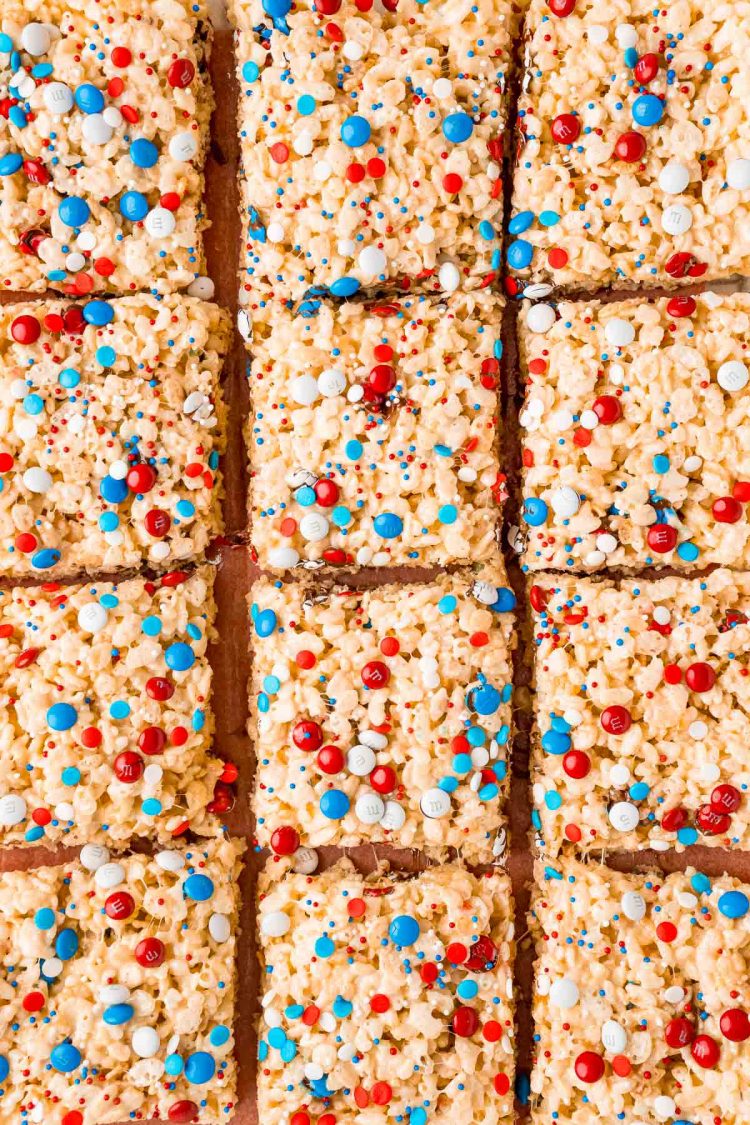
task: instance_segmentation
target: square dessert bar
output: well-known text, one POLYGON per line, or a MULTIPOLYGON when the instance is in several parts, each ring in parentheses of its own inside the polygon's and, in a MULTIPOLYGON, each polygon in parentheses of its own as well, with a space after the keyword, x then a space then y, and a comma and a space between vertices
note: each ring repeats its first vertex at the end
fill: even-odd
POLYGON ((531 0, 526 22, 527 54, 518 114, 519 149, 514 173, 514 208, 509 227, 508 265, 520 282, 576 288, 639 283, 669 285, 702 277, 718 277, 750 272, 750 83, 746 62, 750 49, 750 21, 744 2, 655 4, 650 0, 531 0))
POLYGON ((403 0, 374 5, 370 0, 268 0, 233 0, 230 6, 236 25, 243 169, 242 202, 246 234, 246 263, 242 274, 246 289, 297 300, 311 290, 345 298, 357 291, 418 285, 422 289, 446 291, 490 284, 501 268, 503 135, 506 122, 506 85, 515 20, 513 0, 481 0, 476 5, 453 0, 403 0))
POLYGON ((201 232, 204 226, 202 170, 213 98, 205 67, 211 29, 203 0, 167 0, 146 4, 134 0, 3 0, 0 16, 0 285, 9 290, 42 291, 55 288, 80 297, 96 292, 125 293, 146 288, 159 294, 194 285, 201 296, 212 290, 207 278, 196 280, 204 267, 201 232))
POLYGON ((259 759, 254 805, 259 840, 279 854, 291 854, 299 845, 350 845, 365 841, 389 841, 400 847, 457 848, 467 857, 488 860, 504 851, 504 804, 508 782, 508 753, 512 716, 511 699, 514 596, 498 567, 443 576, 429 583, 356 590, 260 580, 251 593, 254 658, 251 728, 259 759))
POLYGON ((161 566, 200 556, 222 529, 219 457, 224 447, 224 411, 218 382, 230 332, 229 317, 219 307, 192 298, 139 296, 113 301, 91 300, 81 306, 61 301, 6 305, 0 309, 0 572, 13 577, 132 567, 145 563, 161 566))
POLYGON ((612 303, 562 303, 556 310, 545 304, 528 307, 521 335, 522 364, 527 383, 526 402, 520 418, 523 428, 523 521, 528 526, 523 561, 529 570, 553 568, 592 572, 604 567, 701 567, 712 563, 750 567, 750 521, 745 507, 750 499, 750 409, 749 382, 750 294, 710 294, 612 303))
POLYGON ((346 860, 318 876, 261 877, 259 911, 263 1008, 259 1030, 259 1106, 262 1125, 395 1121, 416 1125, 454 1121, 466 1125, 511 1125, 513 1118, 514 1039, 513 975, 514 927, 510 881, 503 872, 476 877, 457 865, 429 869, 407 880, 378 873, 365 879, 346 860))
POLYGON ((315 315, 302 316, 275 304, 258 310, 253 328, 250 382, 254 413, 248 424, 253 542, 261 564, 273 569, 324 564, 390 565, 408 563, 478 562, 495 555, 498 508, 505 495, 498 451, 501 301, 483 291, 441 299, 415 296, 383 305, 317 303, 315 315))
POLYGON ((745 666, 750 656, 750 576, 719 568, 703 579, 666 578, 656 581, 607 582, 550 575, 531 588, 534 623, 537 731, 532 758, 535 816, 540 846, 547 852, 611 848, 679 848, 695 843, 750 848, 750 764, 746 750, 750 742, 750 685, 745 666))
MULTIPOLYGON (((210 708, 211 670, 206 654, 215 615, 212 572, 202 567, 189 576, 176 571, 155 582, 140 579, 73 586, 30 586, 0 591, 0 844, 101 842, 121 846, 134 836, 155 836, 165 842, 188 829, 209 835, 221 831, 220 821, 210 815, 216 786, 222 776, 222 761, 208 755, 214 723, 210 708)), ((228 795, 219 784, 218 800, 228 795)))
POLYGON ((598 1125, 601 1121, 682 1125, 745 1125, 750 1061, 748 1054, 750 991, 750 888, 726 874, 713 878, 692 869, 667 876, 659 872, 627 874, 568 860, 556 867, 539 867, 531 920, 537 955, 534 998, 535 1056, 531 1079, 531 1121, 536 1125, 574 1122, 578 1125, 598 1125))
POLYGON ((232 1054, 235 982, 235 946, 239 908, 238 880, 243 844, 228 840, 159 852, 155 857, 132 854, 110 861, 105 848, 87 844, 80 858, 63 866, 0 874, 0 943, 4 997, 2 1033, 0 1037, 0 1113, 4 1122, 46 1122, 65 1125, 101 1125, 135 1119, 218 1124, 227 1120, 235 1101, 236 1065, 232 1054))

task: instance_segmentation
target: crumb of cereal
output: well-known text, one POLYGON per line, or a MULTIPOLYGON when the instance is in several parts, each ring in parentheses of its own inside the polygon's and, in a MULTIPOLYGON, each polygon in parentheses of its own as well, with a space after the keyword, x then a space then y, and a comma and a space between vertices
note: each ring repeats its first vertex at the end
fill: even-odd
POLYGON ((527 526, 523 562, 529 570, 595 571, 605 567, 699 567, 714 563, 738 566, 750 565, 750 521, 745 507, 750 499, 750 400, 745 390, 750 374, 746 352, 750 338, 750 294, 721 295, 710 293, 608 303, 527 304, 521 335, 522 364, 528 392, 520 420, 523 428, 523 522, 527 526))
POLYGON ((347 12, 339 2, 232 0, 230 11, 236 24, 242 154, 242 202, 246 239, 245 290, 298 299, 310 291, 345 298, 362 289, 373 291, 395 284, 444 291, 485 286, 498 277, 501 264, 503 139, 510 51, 518 11, 511 0, 485 0, 471 5, 452 0, 411 0, 375 5, 366 0, 347 12))
POLYGON ((206 653, 214 628, 213 573, 206 566, 191 573, 173 572, 154 582, 140 578, 75 586, 23 587, 0 591, 0 675, 4 691, 0 722, 3 762, 0 783, 0 844, 101 842, 121 847, 134 836, 155 836, 165 843, 187 830, 209 835, 221 832, 221 821, 211 813, 223 811, 231 794, 222 780, 224 763, 209 754, 213 729, 210 667, 206 653))
POLYGON ((251 731, 260 756, 254 802, 259 839, 277 854, 289 854, 302 845, 350 845, 367 840, 442 851, 454 846, 467 858, 490 861, 504 852, 509 747, 512 717, 513 594, 499 565, 479 569, 474 577, 464 571, 425 583, 357 591, 298 582, 284 586, 263 578, 250 593, 254 654, 251 731))
POLYGON ((0 878, 0 936, 5 976, 4 1029, 0 1055, 3 1120, 98 1125, 135 1119, 216 1124, 227 1121, 236 1100, 234 1044, 235 949, 239 909, 238 880, 244 843, 228 839, 200 845, 173 847, 152 857, 132 853, 110 861, 106 848, 90 844, 64 866, 1 873, 0 878))
POLYGON ((602 1121, 667 1122, 679 1125, 745 1125, 745 1093, 750 1075, 746 1042, 750 1036, 748 966, 750 959, 750 887, 727 875, 711 877, 693 869, 668 875, 657 871, 629 874, 568 859, 557 866, 538 864, 530 921, 537 952, 534 1002, 534 1064, 531 1077, 531 1120, 536 1125, 558 1122, 597 1125, 602 1121))
POLYGON ((750 696, 744 665, 750 649, 750 577, 721 568, 700 580, 671 577, 653 581, 604 581, 568 576, 540 577, 529 593, 535 617, 535 701, 537 729, 532 752, 534 795, 541 848, 548 854, 606 848, 677 850, 696 843, 738 848, 750 845, 749 763, 750 723, 746 713, 750 696))
POLYGON ((556 3, 532 0, 526 20, 527 48, 524 83, 518 110, 519 151, 514 172, 514 204, 507 257, 515 288, 527 284, 576 288, 639 283, 665 285, 750 272, 750 82, 746 60, 750 51, 750 18, 745 4, 726 2, 702 4, 690 0, 661 9, 650 0, 568 0, 556 3))
POLYGON ((203 276, 203 166, 213 99, 206 69, 211 33, 204 0, 165 0, 145 5, 138 0, 3 0, 0 16, 0 284, 8 290, 41 292, 52 288, 80 298, 96 292, 122 293, 149 287, 156 294, 192 286, 197 296, 211 295, 212 284, 203 276))
POLYGON ((253 413, 246 430, 250 455, 252 535, 261 565, 276 569, 349 564, 381 566, 408 563, 478 562, 495 555, 499 506, 505 498, 505 476, 499 470, 498 429, 502 301, 488 292, 475 292, 443 298, 413 297, 375 305, 318 303, 313 315, 302 316, 273 303, 253 313, 250 379, 253 413))
POLYGON ((390 878, 381 871, 365 879, 345 860, 313 879, 301 874, 262 875, 258 905, 263 1005, 259 1028, 259 1106, 262 1125, 310 1125, 311 1121, 344 1123, 391 1119, 417 1125, 453 1120, 463 1125, 510 1125, 513 1120, 514 1046, 513 964, 515 943, 511 886, 506 874, 473 875, 457 864, 429 869, 411 878, 390 878))
POLYGON ((224 447, 224 409, 218 381, 231 330, 228 315, 216 306, 193 298, 134 296, 113 301, 93 299, 81 305, 56 300, 3 306, 0 310, 0 399, 4 405, 0 420, 0 575, 20 577, 133 567, 145 562, 161 567, 201 556, 222 529, 219 456, 224 447))

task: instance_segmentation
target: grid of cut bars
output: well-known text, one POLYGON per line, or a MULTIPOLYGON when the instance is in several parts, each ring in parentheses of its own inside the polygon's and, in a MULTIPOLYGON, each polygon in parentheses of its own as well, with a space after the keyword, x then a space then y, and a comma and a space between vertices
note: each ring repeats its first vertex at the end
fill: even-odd
POLYGON ((518 1072, 515 1093, 538 1125, 607 1118, 678 1125, 739 1125, 750 1062, 750 886, 730 874, 628 872, 595 866, 593 853, 677 853, 702 842, 718 857, 747 848, 750 434, 747 406, 750 297, 740 292, 690 293, 684 285, 747 273, 750 260, 750 20, 744 0, 655 8, 644 0, 384 0, 234 0, 242 236, 238 327, 248 356, 249 417, 239 418, 237 386, 221 386, 231 327, 205 275, 203 173, 213 99, 206 71, 212 34, 203 3, 78 0, 7 2, 0 16, 0 283, 8 290, 63 295, 0 307, 0 655, 5 691, 0 728, 0 839, 3 844, 83 844, 79 862, 0 875, 0 937, 11 1009, 0 1043, 0 1105, 20 1123, 59 1114, 63 1125, 102 1125, 149 1114, 169 1121, 277 1125, 512 1123, 518 1062, 513 888, 522 892, 526 840, 507 839, 511 806, 528 784, 513 759, 514 717, 531 700, 533 1015, 533 1073, 518 1072), (242 840, 229 837, 232 780, 248 784, 251 758, 223 764, 215 752, 211 641, 236 654, 226 627, 217 635, 211 561, 221 561, 223 499, 238 489, 221 460, 243 430, 249 464, 248 533, 226 543, 253 554, 252 587, 225 592, 224 613, 244 610, 253 658, 249 729, 255 753, 254 840, 263 849, 254 917, 261 981, 236 956, 242 840), (257 1111, 236 1087, 250 1056, 233 1051, 238 961, 258 1017, 257 1111), (390 865, 362 875, 339 851, 374 843, 390 865), (524 403, 514 418, 515 341, 524 403), (533 687, 513 694, 514 667, 533 687))

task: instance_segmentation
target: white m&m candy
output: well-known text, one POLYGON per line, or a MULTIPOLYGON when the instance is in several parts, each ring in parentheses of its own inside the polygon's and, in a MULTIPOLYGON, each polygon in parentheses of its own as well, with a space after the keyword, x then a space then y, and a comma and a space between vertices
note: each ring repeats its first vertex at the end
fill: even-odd
POLYGON ((747 366, 742 362, 738 360, 731 360, 722 364, 717 373, 717 382, 722 389, 732 393, 742 390, 747 384, 750 377, 747 366))

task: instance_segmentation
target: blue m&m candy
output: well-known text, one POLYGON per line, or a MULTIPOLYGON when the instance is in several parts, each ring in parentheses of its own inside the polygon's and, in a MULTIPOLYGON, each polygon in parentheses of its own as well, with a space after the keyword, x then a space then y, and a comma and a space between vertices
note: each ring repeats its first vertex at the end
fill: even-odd
POLYGON ((349 147, 360 147, 366 144, 370 140, 371 132, 371 127, 368 121, 363 117, 359 115, 354 115, 343 122, 340 128, 340 133, 342 141, 349 147))
POLYGON ((389 935, 393 943, 402 947, 407 947, 412 945, 416 942, 420 935, 420 927, 417 919, 409 915, 399 915, 394 917, 389 926, 389 935))
POLYGON ((473 122, 471 118, 468 114, 461 112, 456 112, 447 116, 443 122, 442 129, 445 139, 450 142, 455 144, 465 142, 472 135, 473 129, 473 122))
POLYGON ((58 206, 58 214, 61 221, 67 226, 74 228, 78 228, 84 225, 90 217, 90 209, 88 204, 84 199, 74 196, 70 196, 61 200, 58 206))

